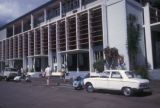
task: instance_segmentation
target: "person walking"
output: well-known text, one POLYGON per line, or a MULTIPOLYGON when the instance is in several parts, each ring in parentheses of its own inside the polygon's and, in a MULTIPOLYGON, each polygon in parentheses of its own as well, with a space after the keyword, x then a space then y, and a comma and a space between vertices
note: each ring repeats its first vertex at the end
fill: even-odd
POLYGON ((50 66, 47 66, 45 70, 46 81, 46 85, 49 85, 50 83, 51 70, 50 66))

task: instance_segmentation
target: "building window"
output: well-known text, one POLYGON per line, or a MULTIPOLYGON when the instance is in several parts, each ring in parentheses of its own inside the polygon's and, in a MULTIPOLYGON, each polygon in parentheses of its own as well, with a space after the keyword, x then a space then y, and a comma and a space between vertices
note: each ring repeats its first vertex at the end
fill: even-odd
POLYGON ((103 51, 96 51, 94 52, 95 58, 96 61, 103 59, 103 51))
POLYGON ((63 2, 62 3, 62 12, 65 13, 69 11, 73 10, 79 7, 79 0, 67 0, 63 2))
POLYGON ((7 37, 9 37, 13 36, 13 26, 9 27, 7 29, 7 37))
POLYGON ((60 7, 58 5, 57 7, 48 9, 47 12, 47 18, 48 20, 55 17, 60 15, 60 7))
POLYGON ((25 31, 32 29, 31 28, 31 20, 29 18, 28 20, 24 20, 23 26, 24 24, 23 31, 25 31))
POLYGON ((44 14, 42 13, 36 16, 38 17, 35 17, 34 22, 34 27, 40 26, 38 25, 41 24, 43 21, 44 23, 44 14))
POLYGON ((95 1, 97 0, 82 0, 82 5, 85 5, 95 1))
POLYGON ((118 79, 122 79, 122 77, 120 73, 118 72, 112 72, 111 77, 112 78, 118 79))

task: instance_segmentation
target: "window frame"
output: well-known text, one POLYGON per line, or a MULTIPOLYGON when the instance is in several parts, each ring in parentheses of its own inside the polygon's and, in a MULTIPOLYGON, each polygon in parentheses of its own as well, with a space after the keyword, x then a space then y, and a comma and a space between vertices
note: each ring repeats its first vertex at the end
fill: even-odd
POLYGON ((112 71, 111 74, 110 78, 115 79, 123 79, 123 78, 120 72, 116 71, 112 71), (113 77, 114 72, 115 73, 119 73, 120 77, 119 78, 117 77, 113 77))

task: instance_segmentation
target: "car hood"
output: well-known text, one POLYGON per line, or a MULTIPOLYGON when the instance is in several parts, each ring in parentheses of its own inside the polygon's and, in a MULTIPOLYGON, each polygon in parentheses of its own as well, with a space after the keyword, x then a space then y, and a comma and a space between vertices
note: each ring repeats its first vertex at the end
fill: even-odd
POLYGON ((130 82, 143 83, 149 83, 149 80, 145 79, 135 78, 129 79, 130 82))

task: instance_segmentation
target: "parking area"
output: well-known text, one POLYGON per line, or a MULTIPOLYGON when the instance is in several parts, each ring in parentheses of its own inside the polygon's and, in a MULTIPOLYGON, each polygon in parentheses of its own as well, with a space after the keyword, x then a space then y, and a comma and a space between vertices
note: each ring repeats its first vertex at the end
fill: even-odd
POLYGON ((94 93, 88 93, 83 90, 79 91, 74 90, 70 84, 68 83, 61 83, 58 87, 55 82, 54 84, 53 81, 50 86, 46 86, 45 83, 45 79, 40 79, 42 80, 34 80, 30 83, 22 82, 19 83, 11 82, 0 81, 0 108, 65 108, 116 108, 140 108, 144 107, 145 108, 159 108, 160 104, 160 81, 151 81, 152 93, 152 94, 137 95, 137 96, 130 97, 126 97, 120 94, 110 92, 106 91, 98 91, 94 93))

